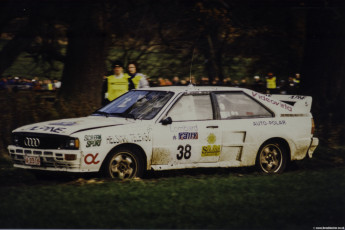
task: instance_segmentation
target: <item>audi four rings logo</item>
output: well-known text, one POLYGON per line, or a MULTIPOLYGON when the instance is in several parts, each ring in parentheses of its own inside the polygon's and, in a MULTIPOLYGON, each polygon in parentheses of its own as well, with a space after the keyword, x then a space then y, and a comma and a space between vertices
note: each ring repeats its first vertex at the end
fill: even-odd
POLYGON ((24 140, 24 145, 28 147, 38 147, 40 145, 40 141, 39 138, 32 138, 26 137, 24 140))

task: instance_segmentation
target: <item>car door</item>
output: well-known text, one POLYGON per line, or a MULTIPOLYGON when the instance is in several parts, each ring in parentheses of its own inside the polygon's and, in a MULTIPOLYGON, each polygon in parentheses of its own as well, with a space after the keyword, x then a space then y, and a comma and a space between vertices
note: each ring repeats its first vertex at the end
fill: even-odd
POLYGON ((214 120, 213 108, 210 95, 207 93, 200 93, 196 94, 185 94, 180 97, 167 113, 164 117, 171 118, 171 122, 164 124, 161 123, 157 124, 153 131, 153 144, 152 165, 167 165, 172 168, 183 168, 188 164, 192 165, 200 162, 207 163, 217 162, 218 161, 221 149, 221 137, 222 133, 217 120, 214 120))
POLYGON ((262 135, 262 130, 254 129, 255 123, 273 117, 273 113, 252 98, 241 91, 230 91, 226 92, 217 92, 213 94, 217 107, 217 116, 221 123, 222 141, 222 150, 219 161, 221 166, 241 166, 254 165, 258 146, 262 143, 258 141, 262 135))

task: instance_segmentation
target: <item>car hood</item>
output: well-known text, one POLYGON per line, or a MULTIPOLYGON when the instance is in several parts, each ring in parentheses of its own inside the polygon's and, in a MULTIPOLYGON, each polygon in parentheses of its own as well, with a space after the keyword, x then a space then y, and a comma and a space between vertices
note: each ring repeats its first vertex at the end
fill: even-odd
POLYGON ((12 132, 21 132, 40 133, 51 134, 66 135, 70 135, 82 131, 106 127, 116 126, 128 124, 132 124, 136 121, 132 119, 121 118, 115 117, 108 117, 108 118, 101 116, 90 116, 88 117, 76 118, 56 120, 52 121, 42 122, 28 125, 17 128, 12 132))

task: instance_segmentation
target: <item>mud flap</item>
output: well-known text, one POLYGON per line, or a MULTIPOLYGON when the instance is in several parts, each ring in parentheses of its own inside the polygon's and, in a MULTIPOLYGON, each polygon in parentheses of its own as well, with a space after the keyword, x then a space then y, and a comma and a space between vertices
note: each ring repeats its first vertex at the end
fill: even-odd
POLYGON ((308 154, 309 158, 312 158, 312 156, 315 150, 319 143, 319 139, 314 137, 313 137, 311 141, 311 144, 308 150, 308 154))

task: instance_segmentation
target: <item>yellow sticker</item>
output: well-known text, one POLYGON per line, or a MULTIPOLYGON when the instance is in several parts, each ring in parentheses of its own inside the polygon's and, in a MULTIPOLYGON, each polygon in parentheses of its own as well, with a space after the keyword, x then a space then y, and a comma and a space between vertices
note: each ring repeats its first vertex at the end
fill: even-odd
POLYGON ((211 132, 207 138, 208 143, 210 144, 214 144, 216 141, 216 136, 212 133, 211 132))
POLYGON ((209 145, 205 146, 202 146, 202 152, 201 156, 203 157, 210 156, 218 156, 220 155, 221 147, 220 145, 209 145))

